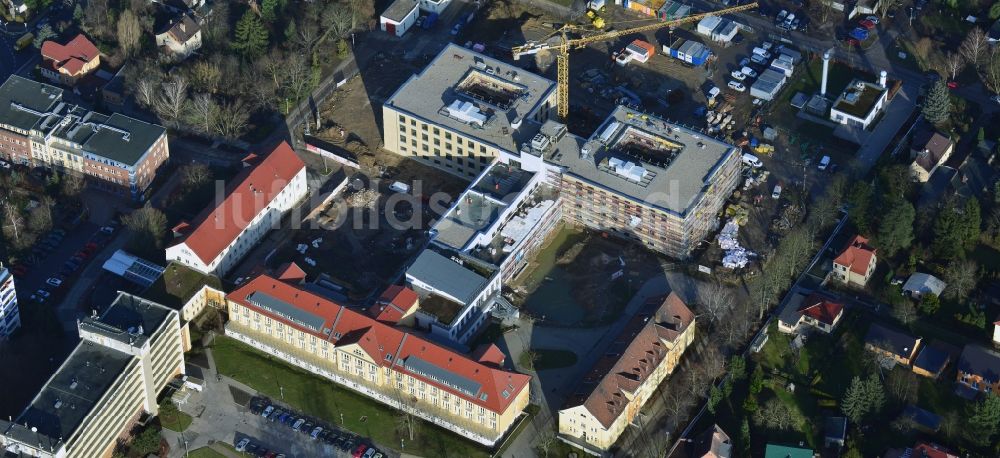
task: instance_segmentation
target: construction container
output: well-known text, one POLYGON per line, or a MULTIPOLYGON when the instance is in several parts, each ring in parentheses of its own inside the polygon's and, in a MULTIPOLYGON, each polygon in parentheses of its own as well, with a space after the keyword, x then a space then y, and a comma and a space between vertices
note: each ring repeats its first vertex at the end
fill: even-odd
POLYGON ((668 21, 683 18, 689 15, 691 11, 691 6, 672 0, 668 0, 664 5, 657 10, 657 17, 662 20, 668 21))
POLYGON ((625 47, 625 52, 631 55, 632 59, 643 63, 647 62, 649 59, 655 52, 655 47, 651 44, 642 40, 637 39, 625 47))
POLYGON ((710 49, 700 42, 678 38, 669 46, 663 44, 663 53, 682 61, 695 66, 701 66, 708 60, 711 55, 710 49))
POLYGON ((719 26, 722 21, 721 17, 715 16, 710 15, 703 18, 698 24, 696 29, 699 34, 706 36, 711 37, 714 30, 719 26))

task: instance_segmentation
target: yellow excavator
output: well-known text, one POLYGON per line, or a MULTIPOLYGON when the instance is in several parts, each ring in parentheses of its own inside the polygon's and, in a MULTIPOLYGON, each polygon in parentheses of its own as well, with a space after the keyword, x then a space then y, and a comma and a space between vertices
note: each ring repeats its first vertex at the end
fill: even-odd
MULTIPOLYGON (((705 13, 695 14, 678 19, 663 21, 607 32, 593 34, 594 31, 575 24, 567 24, 544 39, 523 44, 512 49, 513 57, 516 60, 523 56, 535 54, 544 50, 552 50, 556 52, 557 68, 557 115, 564 123, 568 117, 569 105, 569 50, 585 47, 589 44, 606 41, 625 36, 698 21, 709 15, 720 15, 740 12, 752 9, 759 5, 755 2, 705 13), (580 34, 580 38, 569 38, 570 33, 580 34), (558 41, 550 44, 550 39, 556 36, 560 37, 558 41)), ((596 29, 603 28, 605 21, 601 18, 601 27, 593 24, 596 29)), ((594 17, 600 18, 595 13, 594 17)))

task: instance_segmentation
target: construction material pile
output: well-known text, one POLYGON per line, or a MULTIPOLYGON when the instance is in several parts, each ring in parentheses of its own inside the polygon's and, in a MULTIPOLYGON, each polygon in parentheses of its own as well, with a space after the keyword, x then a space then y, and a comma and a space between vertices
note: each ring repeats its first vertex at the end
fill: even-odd
POLYGON ((749 259, 754 254, 739 245, 738 238, 739 225, 734 217, 727 222, 721 231, 718 237, 719 245, 724 251, 722 262, 723 266, 730 269, 736 269, 745 267, 749 263, 749 259))

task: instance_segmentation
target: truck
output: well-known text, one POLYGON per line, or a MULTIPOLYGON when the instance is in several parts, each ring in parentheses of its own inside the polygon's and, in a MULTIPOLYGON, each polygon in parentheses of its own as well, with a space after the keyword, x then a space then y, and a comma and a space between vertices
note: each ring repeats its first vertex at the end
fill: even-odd
POLYGON ((31 32, 29 32, 19 37, 15 44, 15 50, 19 51, 24 49, 32 43, 34 36, 31 32))

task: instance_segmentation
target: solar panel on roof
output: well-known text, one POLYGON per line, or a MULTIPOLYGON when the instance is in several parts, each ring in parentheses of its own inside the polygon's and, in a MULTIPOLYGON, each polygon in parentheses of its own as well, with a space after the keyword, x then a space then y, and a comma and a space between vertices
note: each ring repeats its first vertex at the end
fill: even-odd
POLYGON ((481 390, 481 385, 475 381, 454 373, 415 356, 408 356, 404 362, 404 367, 409 371, 454 388, 469 396, 474 396, 481 390))
POLYGON ((249 302, 258 307, 302 326, 307 327, 317 332, 321 332, 325 322, 324 318, 297 308, 281 300, 260 292, 253 292, 246 298, 249 302))

